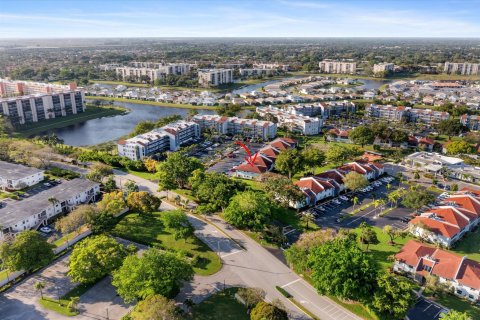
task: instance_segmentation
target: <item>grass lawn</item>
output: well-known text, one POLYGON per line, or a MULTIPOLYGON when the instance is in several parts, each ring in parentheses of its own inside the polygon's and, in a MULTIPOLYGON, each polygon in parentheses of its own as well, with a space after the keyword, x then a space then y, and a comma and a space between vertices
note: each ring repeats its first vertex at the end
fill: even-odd
POLYGON ((150 85, 149 84, 135 83, 125 82, 119 81, 115 81, 97 80, 89 80, 89 83, 93 84, 96 83, 100 84, 119 85, 123 85, 129 87, 150 87, 150 85))
POLYGON ((175 240, 173 232, 164 226, 161 212, 155 212, 150 215, 148 214, 129 213, 122 217, 111 233, 116 236, 130 240, 139 243, 151 246, 155 246, 176 251, 184 251, 189 257, 198 256, 200 261, 194 267, 195 274, 204 275, 210 275, 215 273, 221 269, 221 262, 219 257, 208 246, 195 236, 191 237, 186 241, 182 239, 175 240))
POLYGON ((473 232, 467 233, 467 235, 457 243, 457 245, 451 251, 461 255, 467 255, 469 259, 475 260, 480 262, 480 227, 473 232))
POLYGON ((435 301, 444 306, 450 309, 454 309, 454 310, 462 312, 466 312, 472 319, 480 319, 480 308, 477 306, 472 305, 472 304, 465 300, 450 294, 444 294, 440 296, 434 297, 430 293, 427 288, 423 293, 423 295, 434 301, 435 301))
POLYGON ((62 237, 54 241, 55 242, 51 243, 57 247, 59 247, 67 242, 67 240, 70 241, 81 233, 87 230, 87 226, 83 225, 78 232, 75 231, 62 236, 62 237))
POLYGON ((60 128, 75 124, 89 120, 109 116, 114 116, 126 113, 126 109, 119 107, 115 106, 99 107, 92 106, 88 106, 85 111, 85 112, 74 115, 51 119, 46 120, 21 126, 16 129, 21 136, 26 137, 33 135, 52 129, 60 128))
MULTIPOLYGON (((404 239, 400 238, 395 239, 395 245, 389 245, 390 238, 379 228, 373 227, 373 229, 376 233, 378 239, 380 243, 376 245, 369 245, 369 252, 373 258, 379 265, 382 269, 387 270, 392 266, 392 262, 387 258, 390 256, 399 252, 401 248, 408 240, 412 239, 411 235, 407 235, 404 239)), ((353 231, 359 234, 361 229, 357 228, 353 231)), ((365 245, 361 245, 363 249, 365 245)))
POLYGON ((197 305, 194 306, 192 310, 192 316, 186 319, 205 320, 248 320, 251 318, 247 314, 247 308, 233 297, 238 288, 229 288, 222 292, 219 292, 203 301, 197 305))
POLYGON ((147 180, 154 181, 155 179, 155 173, 139 171, 131 170, 126 171, 130 174, 134 175, 147 180))
MULTIPOLYGON (((191 190, 183 189, 176 189, 172 191, 186 198, 191 201, 198 202, 198 198, 197 200, 192 194, 192 192, 191 190)), ((172 199, 172 197, 173 196, 169 195, 169 199, 172 199)))
POLYGON ((357 302, 351 303, 346 303, 344 302, 340 299, 336 297, 330 296, 328 296, 331 300, 340 305, 351 312, 364 319, 374 320, 378 320, 382 318, 380 318, 373 312, 372 312, 363 305, 362 304, 357 302))
POLYGON ((39 299, 39 303, 44 307, 48 309, 56 312, 63 315, 68 316, 73 316, 78 315, 78 312, 72 311, 67 307, 70 299, 75 297, 79 297, 86 292, 95 285, 96 282, 89 284, 81 284, 74 288, 63 296, 58 300, 43 296, 45 297, 39 299))

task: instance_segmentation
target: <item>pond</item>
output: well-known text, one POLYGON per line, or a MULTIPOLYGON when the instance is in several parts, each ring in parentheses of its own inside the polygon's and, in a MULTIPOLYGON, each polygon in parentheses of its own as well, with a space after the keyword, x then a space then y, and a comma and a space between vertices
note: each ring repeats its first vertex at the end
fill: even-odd
MULTIPOLYGON (((129 114, 94 119, 66 127, 57 129, 52 129, 41 134, 55 134, 60 138, 64 140, 65 144, 75 146, 88 146, 110 141, 115 140, 131 132, 137 123, 144 120, 151 120, 153 121, 166 116, 176 114, 186 117, 189 109, 169 107, 162 107, 150 105, 120 102, 115 102, 115 105, 121 106, 131 110, 129 114)), ((211 110, 198 110, 200 114, 212 114, 216 112, 211 110)))

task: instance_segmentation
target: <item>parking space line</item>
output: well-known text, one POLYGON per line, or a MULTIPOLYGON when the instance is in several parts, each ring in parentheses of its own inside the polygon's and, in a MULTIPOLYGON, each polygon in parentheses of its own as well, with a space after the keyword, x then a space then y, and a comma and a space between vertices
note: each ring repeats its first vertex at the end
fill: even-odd
POLYGON ((228 257, 228 256, 242 252, 243 252, 243 250, 239 250, 237 251, 231 252, 227 254, 221 255, 219 256, 222 258, 228 257))
POLYGON ((283 288, 284 288, 290 285, 302 280, 300 277, 299 279, 297 279, 286 284, 280 287, 283 288))

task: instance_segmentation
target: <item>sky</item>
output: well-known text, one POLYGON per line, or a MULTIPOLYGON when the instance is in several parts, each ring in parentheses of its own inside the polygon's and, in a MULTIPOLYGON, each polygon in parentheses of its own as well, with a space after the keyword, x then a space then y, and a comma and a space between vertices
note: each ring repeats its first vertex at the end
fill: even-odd
POLYGON ((480 0, 337 0, 168 0, 95 0, 53 0, 0 0, 0 38, 93 38, 116 37, 462 37, 480 37, 480 0))

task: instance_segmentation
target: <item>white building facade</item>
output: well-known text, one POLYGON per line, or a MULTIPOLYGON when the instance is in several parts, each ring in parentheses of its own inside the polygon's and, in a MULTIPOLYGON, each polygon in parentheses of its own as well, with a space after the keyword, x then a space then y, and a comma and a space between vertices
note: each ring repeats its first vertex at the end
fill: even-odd
POLYGON ((233 69, 199 69, 198 72, 198 80, 200 85, 204 87, 208 87, 217 86, 224 84, 233 83, 233 69))
POLYGON ((319 63, 319 68, 321 73, 343 74, 355 74, 356 72, 356 63, 354 62, 333 61, 329 60, 325 60, 320 62, 319 63))
POLYGON ((28 167, 21 165, 7 162, 3 161, 0 161, 0 187, 5 190, 17 190, 32 186, 44 180, 44 171, 34 168, 28 167))

